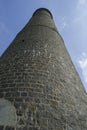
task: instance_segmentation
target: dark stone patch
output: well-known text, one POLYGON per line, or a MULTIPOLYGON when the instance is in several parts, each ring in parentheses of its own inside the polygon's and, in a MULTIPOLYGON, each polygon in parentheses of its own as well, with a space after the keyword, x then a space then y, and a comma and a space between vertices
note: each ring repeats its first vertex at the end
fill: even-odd
POLYGON ((0 130, 4 130, 4 126, 0 126, 0 130))
POLYGON ((15 128, 10 126, 6 126, 5 130, 15 130, 15 128))

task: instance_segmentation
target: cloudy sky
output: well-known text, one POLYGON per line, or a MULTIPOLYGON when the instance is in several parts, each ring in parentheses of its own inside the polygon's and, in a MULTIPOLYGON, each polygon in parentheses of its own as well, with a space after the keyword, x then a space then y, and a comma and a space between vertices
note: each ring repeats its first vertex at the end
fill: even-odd
POLYGON ((33 13, 37 8, 44 7, 49 9, 53 15, 54 20, 57 27, 65 42, 66 47, 78 72, 83 83, 85 87, 85 88, 87 92, 87 0, 12 0, 0 0, 0 55, 2 55, 6 49, 15 37, 17 34, 25 25, 29 20, 33 13))

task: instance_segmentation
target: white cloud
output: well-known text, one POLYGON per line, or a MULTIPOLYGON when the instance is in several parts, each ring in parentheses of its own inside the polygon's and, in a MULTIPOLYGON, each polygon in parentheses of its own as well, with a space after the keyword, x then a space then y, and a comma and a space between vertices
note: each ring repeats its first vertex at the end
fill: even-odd
POLYGON ((83 76, 86 82, 87 82, 87 57, 86 53, 82 53, 82 55, 78 61, 78 63, 82 71, 83 76))
POLYGON ((77 6, 74 12, 75 12, 75 13, 74 17, 72 21, 72 25, 77 29, 78 34, 77 35, 81 38, 81 42, 83 39, 83 43, 84 41, 86 46, 87 40, 87 0, 78 0, 77 5, 77 6))
POLYGON ((67 23, 65 22, 62 23, 62 28, 64 29, 67 25, 67 23))
POLYGON ((9 30, 3 22, 0 22, 0 34, 2 32, 9 33, 9 30))
POLYGON ((78 0, 78 4, 77 7, 80 8, 84 7, 87 3, 87 0, 78 0))
POLYGON ((85 4, 87 0, 79 0, 79 4, 82 5, 84 5, 85 4))
POLYGON ((64 15, 64 17, 62 17, 60 22, 61 24, 60 32, 61 30, 62 32, 65 28, 69 27, 69 25, 67 21, 67 19, 64 15))
POLYGON ((78 0, 77 5, 77 7, 75 11, 76 15, 75 16, 74 22, 80 24, 81 25, 85 24, 86 26, 87 20, 87 0, 78 0))

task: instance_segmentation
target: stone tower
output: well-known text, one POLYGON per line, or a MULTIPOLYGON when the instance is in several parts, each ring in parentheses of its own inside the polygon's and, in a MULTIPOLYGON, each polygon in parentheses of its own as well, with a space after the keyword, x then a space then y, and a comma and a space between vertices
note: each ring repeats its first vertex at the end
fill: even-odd
POLYGON ((16 37, 0 59, 0 130, 87 130, 87 97, 82 84, 78 75, 75 69, 68 53, 64 45, 64 42, 57 29, 55 26, 52 15, 49 10, 44 8, 39 8, 41 9, 36 10, 29 22, 23 29, 16 37))

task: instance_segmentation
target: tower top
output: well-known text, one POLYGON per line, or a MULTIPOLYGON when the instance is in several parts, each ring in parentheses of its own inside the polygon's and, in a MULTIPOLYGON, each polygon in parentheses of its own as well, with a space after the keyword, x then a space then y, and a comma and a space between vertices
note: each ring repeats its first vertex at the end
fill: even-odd
POLYGON ((49 13, 49 14, 53 20, 53 17, 51 13, 48 9, 44 8, 40 8, 36 10, 33 14, 33 16, 36 15, 40 14, 38 13, 44 11, 48 13, 49 13))

